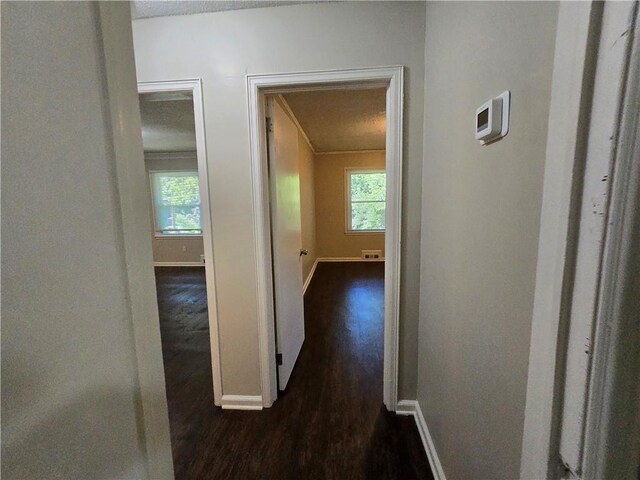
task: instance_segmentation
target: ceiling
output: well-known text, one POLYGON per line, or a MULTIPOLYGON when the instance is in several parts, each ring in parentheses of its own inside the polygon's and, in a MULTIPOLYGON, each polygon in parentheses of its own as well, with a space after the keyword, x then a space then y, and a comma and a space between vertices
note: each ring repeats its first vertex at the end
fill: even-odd
POLYGON ((304 3, 314 3, 316 2, 294 1, 264 0, 253 1, 249 0, 221 1, 223 0, 195 1, 147 1, 135 0, 131 2, 131 11, 132 19, 138 19, 162 16, 181 15, 204 13, 253 8, 259 8, 290 5, 304 3))
POLYGON ((344 151, 373 150, 385 150, 386 116, 386 91, 382 88, 377 89, 351 90, 324 90, 290 93, 283 95, 308 138, 316 153, 344 151))
MULTIPOLYGON (((385 89, 346 90, 325 90, 289 93, 283 96, 309 140, 315 152, 320 153, 346 151, 381 150, 385 149, 385 117, 386 95, 385 89)), ((190 92, 162 92, 140 94, 143 145, 146 152, 196 151, 195 125, 192 96, 190 92)))
POLYGON ((196 151, 195 124, 192 97, 190 92, 168 93, 149 93, 140 95, 140 105, 142 125, 142 133, 144 150, 148 152, 175 151, 196 151))

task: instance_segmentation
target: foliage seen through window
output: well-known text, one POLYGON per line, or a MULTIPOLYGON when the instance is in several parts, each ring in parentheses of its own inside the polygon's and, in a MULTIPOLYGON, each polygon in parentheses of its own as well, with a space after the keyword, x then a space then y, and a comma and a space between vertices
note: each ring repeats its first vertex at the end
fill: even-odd
POLYGON ((365 172, 351 171, 349 174, 349 230, 356 231, 384 231, 385 227, 386 183, 386 174, 383 172, 365 172))
POLYGON ((154 200, 155 227, 157 233, 162 234, 200 235, 202 231, 200 213, 200 202, 198 176, 196 172, 152 172, 151 175, 154 200))

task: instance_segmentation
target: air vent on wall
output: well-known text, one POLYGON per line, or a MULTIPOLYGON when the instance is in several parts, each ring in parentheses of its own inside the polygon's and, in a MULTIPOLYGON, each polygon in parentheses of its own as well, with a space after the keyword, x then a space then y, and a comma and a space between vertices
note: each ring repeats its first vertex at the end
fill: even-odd
POLYGON ((382 251, 380 250, 362 250, 361 253, 361 258, 364 260, 377 260, 382 258, 382 251))

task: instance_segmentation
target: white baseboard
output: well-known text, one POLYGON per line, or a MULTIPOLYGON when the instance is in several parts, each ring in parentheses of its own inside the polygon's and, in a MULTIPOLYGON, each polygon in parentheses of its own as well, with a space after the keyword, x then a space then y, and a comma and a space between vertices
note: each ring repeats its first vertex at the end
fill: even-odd
POLYGON ((379 258, 375 259, 364 259, 360 257, 321 257, 317 259, 317 262, 383 262, 385 261, 384 257, 379 258))
POLYGON ((153 263, 154 267, 203 267, 206 265, 202 262, 155 262, 153 263))
POLYGON ((396 414, 401 415, 408 415, 415 416, 417 404, 417 400, 398 400, 396 407, 396 414))
POLYGON ((263 403, 262 396, 228 395, 223 395, 221 399, 221 409, 246 410, 263 410, 263 403))
POLYGON ((431 436, 419 404, 416 400, 402 400, 397 402, 396 413, 400 415, 411 415, 413 416, 423 444, 435 480, 446 480, 446 478, 431 436))
POLYGON ((305 294, 308 287, 311 281, 317 267, 318 261, 317 257, 304 283, 303 288, 303 295, 305 294))

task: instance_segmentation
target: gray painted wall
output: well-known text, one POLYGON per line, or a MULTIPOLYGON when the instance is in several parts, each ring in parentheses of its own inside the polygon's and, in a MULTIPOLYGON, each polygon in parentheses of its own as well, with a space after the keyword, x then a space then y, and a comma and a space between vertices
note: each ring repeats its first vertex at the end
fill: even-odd
MULTIPOLYGON (((123 231, 116 176, 109 95, 106 90, 103 32, 96 3, 3 2, 2 6, 2 295, 2 478, 52 478, 168 478, 171 474, 171 457, 168 448, 168 424, 160 355, 155 356, 154 384, 147 383, 147 395, 159 384, 162 394, 154 399, 156 434, 151 442, 163 456, 166 476, 147 471, 145 441, 140 402, 140 375, 137 367, 125 256, 123 231)), ((110 71, 111 78, 127 79, 119 87, 136 98, 131 34, 127 4, 107 8, 113 10, 124 72, 110 71)), ((144 233, 141 251, 149 257, 148 285, 133 285, 137 292, 152 290, 151 244, 144 233)), ((159 353, 159 327, 153 345, 137 355, 159 353)), ((138 133, 139 180, 143 182, 142 143, 138 133)), ((116 119, 122 127, 135 114, 116 119)), ((139 113, 135 127, 140 130, 139 113)))
POLYGON ((402 259, 400 337, 400 398, 415 398, 417 347, 421 181, 422 160, 425 9, 421 2, 337 2, 137 20, 133 23, 138 80, 145 81, 202 78, 210 181, 212 196, 213 237, 217 286, 219 327, 224 395, 260 395, 260 367, 258 358, 256 272, 247 105, 246 74, 323 70, 392 65, 406 65, 405 89, 402 259))
POLYGON ((425 123, 423 179, 418 399, 448 479, 517 478, 519 474, 543 177, 557 13, 557 3, 488 2, 452 3, 427 3, 426 40, 425 123), (492 145, 483 147, 474 139, 474 118, 476 107, 508 88, 512 93, 511 122, 509 136, 492 145))

